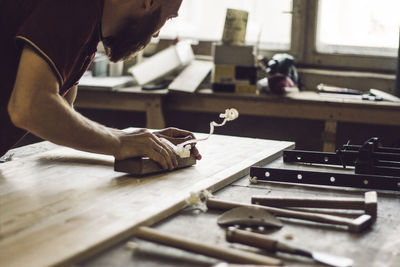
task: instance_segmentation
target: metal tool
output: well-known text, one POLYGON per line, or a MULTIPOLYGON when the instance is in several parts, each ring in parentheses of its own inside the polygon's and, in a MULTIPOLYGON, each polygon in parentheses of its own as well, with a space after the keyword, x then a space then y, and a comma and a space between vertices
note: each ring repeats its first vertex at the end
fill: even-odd
POLYGON ((396 191, 400 191, 400 177, 395 177, 371 175, 354 174, 334 173, 319 171, 309 171, 289 169, 267 168, 255 167, 251 167, 250 172, 251 180, 252 182, 265 181, 271 181, 301 184, 324 185, 328 186, 351 187, 356 188, 375 189, 396 191))
POLYGON ((384 176, 400 176, 400 148, 382 147, 380 146, 378 138, 371 138, 362 145, 354 145, 346 144, 344 145, 334 153, 310 151, 294 150, 285 150, 283 157, 285 163, 313 163, 327 165, 336 165, 345 167, 348 166, 355 166, 355 173, 358 174, 377 175, 384 176))
POLYGON ((297 207, 308 208, 336 209, 357 210, 363 210, 366 214, 370 215, 375 220, 377 216, 377 206, 378 200, 376 191, 372 191, 364 193, 364 198, 335 197, 289 197, 285 196, 281 197, 273 197, 264 195, 260 196, 254 196, 250 199, 252 204, 269 206, 283 208, 297 207))
POLYGON ((390 94, 383 94, 384 92, 377 90, 371 89, 367 92, 362 92, 358 90, 338 87, 326 85, 324 84, 318 84, 317 89, 319 94, 328 94, 347 95, 349 97, 362 100, 377 101, 381 101, 386 100, 391 101, 392 97, 386 96, 390 94))
POLYGON ((283 243, 271 238, 269 238, 262 234, 253 233, 248 231, 240 230, 230 226, 226 232, 226 240, 229 242, 234 242, 243 244, 267 250, 273 252, 281 252, 303 256, 310 258, 319 263, 324 264, 329 266, 342 267, 347 267, 352 266, 354 260, 347 258, 330 255, 325 253, 315 252, 308 251, 302 248, 296 247, 283 243))
POLYGON ((272 257, 230 248, 223 248, 219 246, 207 244, 170 234, 165 233, 148 227, 142 226, 137 229, 135 236, 141 239, 181 249, 188 251, 215 258, 224 260, 228 262, 248 264, 282 265, 282 261, 272 257))
POLYGON ((348 230, 352 232, 360 232, 368 228, 372 224, 372 220, 370 215, 364 214, 355 219, 351 219, 338 216, 329 215, 325 214, 319 214, 307 212, 289 210, 285 209, 270 207, 263 206, 251 204, 246 204, 238 202, 228 201, 211 198, 207 200, 207 204, 208 208, 212 209, 227 210, 232 209, 238 207, 257 207, 267 211, 278 217, 282 217, 293 218, 317 222, 322 223, 330 224, 347 226, 348 230))
POLYGON ((238 207, 228 211, 224 213, 218 218, 217 223, 222 226, 233 226, 238 225, 242 227, 267 227, 280 228, 283 226, 282 222, 275 217, 267 211, 256 207, 238 207))
POLYGON ((288 169, 264 168, 256 167, 251 167, 250 171, 251 181, 270 181, 285 182, 301 184, 309 184, 335 186, 389 190, 400 191, 400 148, 380 147, 378 138, 371 138, 362 145, 345 145, 335 153, 330 153, 310 151, 290 150, 284 151, 283 160, 287 163, 311 163, 328 165, 349 166, 355 166, 355 174, 311 171, 288 169))

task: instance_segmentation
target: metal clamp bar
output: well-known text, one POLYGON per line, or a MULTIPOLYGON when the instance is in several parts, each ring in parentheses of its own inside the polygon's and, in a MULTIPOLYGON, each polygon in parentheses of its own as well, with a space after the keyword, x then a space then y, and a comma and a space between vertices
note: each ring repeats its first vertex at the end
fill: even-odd
POLYGON ((334 165, 355 166, 355 162, 357 158, 357 153, 351 153, 343 154, 342 153, 340 157, 337 153, 323 152, 312 151, 296 150, 285 150, 283 153, 283 158, 284 162, 289 163, 312 163, 319 164, 334 165))
MULTIPOLYGON (((400 148, 384 147, 377 147, 375 150, 375 152, 391 153, 395 153, 400 154, 400 148)), ((359 151, 362 146, 360 145, 352 145, 346 144, 341 147, 345 150, 358 151, 359 151)))
MULTIPOLYGON (((321 164, 334 165, 355 166, 355 163, 359 155, 359 151, 350 151, 340 150, 336 153, 322 152, 313 151, 293 150, 284 150, 283 156, 284 162, 310 163, 321 164)), ((377 165, 386 166, 384 162, 389 162, 389 164, 399 164, 400 160, 400 154, 392 153, 372 152, 372 159, 377 165)))
POLYGON ((357 188, 376 189, 385 190, 400 191, 400 177, 370 175, 354 174, 334 173, 313 171, 309 171, 285 169, 270 168, 254 167, 250 167, 250 175, 252 178, 257 177, 257 181, 271 181, 303 184, 324 185, 329 186, 350 187, 357 188))

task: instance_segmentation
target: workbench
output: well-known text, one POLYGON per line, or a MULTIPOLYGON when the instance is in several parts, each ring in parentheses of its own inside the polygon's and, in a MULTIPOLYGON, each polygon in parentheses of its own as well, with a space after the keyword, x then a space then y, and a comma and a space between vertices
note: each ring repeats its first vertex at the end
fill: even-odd
MULTIPOLYGON (((281 230, 270 233, 267 235, 293 245, 299 245, 311 250, 329 253, 333 255, 347 257, 354 260, 354 267, 398 267, 400 260, 400 240, 398 234, 400 230, 400 194, 380 191, 378 195, 378 219, 369 231, 358 233, 350 233, 346 230, 327 225, 321 225, 300 221, 282 219, 284 226, 281 230)), ((144 266, 185 266, 190 267, 217 266, 221 261, 161 245, 155 244, 132 237, 102 253, 92 258, 82 262, 77 266, 86 267, 110 266, 114 267, 131 266, 139 267, 144 266), (134 252, 126 247, 129 242, 138 243, 138 247, 134 252)), ((356 189, 310 186, 303 186, 275 183, 250 184, 248 175, 214 194, 218 198, 249 203, 250 198, 255 195, 313 197, 323 196, 342 197, 349 197, 362 196, 365 191, 356 189)), ((159 223, 153 227, 167 233, 174 234, 202 242, 215 244, 222 247, 227 246, 255 251, 260 251, 241 245, 232 245, 225 241, 225 229, 217 226, 217 217, 223 213, 212 209, 204 213, 188 210, 183 210, 177 214, 159 223)), ((307 259, 280 254, 286 266, 322 266, 307 259)), ((282 157, 266 165, 270 167, 279 168, 287 168, 288 164, 283 163, 282 157)), ((321 168, 302 167, 302 169, 319 169, 321 168)), ((237 267, 241 265, 229 265, 237 267)))
POLYGON ((165 128, 165 120, 163 112, 163 101, 168 94, 168 90, 143 91, 140 87, 131 87, 127 88, 110 90, 86 89, 79 89, 79 91, 75 106, 79 108, 102 109, 145 112, 146 116, 146 127, 150 129, 160 129, 165 128))
POLYGON ((157 91, 143 91, 139 87, 119 89, 112 91, 79 90, 76 107, 86 108, 141 111, 146 113, 147 127, 152 128, 165 128, 165 111, 212 113, 220 112, 220 109, 233 107, 239 110, 241 115, 246 115, 266 117, 287 118, 318 120, 324 122, 324 130, 322 134, 324 151, 336 151, 336 137, 338 123, 343 122, 394 126, 400 126, 400 104, 386 101, 370 101, 345 97, 330 97, 309 91, 290 93, 285 96, 223 93, 214 93, 208 89, 201 90, 193 94, 189 93, 183 93, 169 92, 165 90, 157 91))
MULTIPOLYGON (((268 235, 294 245, 301 245, 305 248, 351 258, 355 261, 354 266, 362 267, 366 266, 377 267, 385 266, 396 267, 400 261, 400 240, 398 236, 400 229, 400 216, 398 216, 400 205, 400 194, 396 192, 378 191, 378 217, 371 229, 361 233, 350 233, 345 229, 329 225, 312 223, 289 219, 283 220, 284 226, 280 231, 271 231, 268 235)), ((111 247, 103 247, 90 258, 80 258, 74 265, 83 267, 114 266, 216 266, 220 261, 207 257, 152 243, 138 239, 125 233, 122 238, 111 247), (133 251, 126 246, 129 241, 138 244, 138 248, 133 251)), ((239 245, 230 245, 225 240, 224 229, 218 226, 216 221, 221 212, 210 210, 204 213, 188 208, 181 209, 175 208, 168 211, 162 221, 150 220, 157 223, 152 225, 155 229, 203 242, 223 246, 229 246, 259 252, 258 250, 239 245)), ((218 198, 248 203, 252 195, 287 196, 336 196, 350 197, 361 196, 365 191, 360 189, 294 185, 281 183, 265 183, 250 184, 248 175, 242 175, 240 179, 225 186, 220 185, 214 195, 218 198)), ((57 175, 56 169, 50 166, 48 160, 52 159, 64 169, 70 164, 74 165, 74 157, 62 155, 51 151, 58 151, 59 147, 46 142, 17 149, 13 151, 18 168, 25 169, 30 165, 32 155, 43 153, 47 156, 36 163, 38 167, 44 168, 47 173, 57 175)), ((81 168, 92 170, 88 180, 83 179, 80 185, 84 188, 91 186, 89 182, 100 170, 108 175, 107 167, 109 163, 107 159, 103 158, 98 159, 85 156, 87 160, 79 164, 81 168)), ((17 195, 7 194, 9 187, 4 191, 8 173, 14 171, 6 169, 0 165, 1 174, 0 185, 3 209, 6 202, 20 198, 24 188, 36 184, 13 183, 14 189, 17 195)), ((119 176, 104 183, 99 182, 97 190, 104 191, 104 197, 109 199, 112 193, 104 186, 108 184, 117 190, 119 186, 134 188, 136 182, 142 188, 148 183, 138 179, 128 180, 125 176, 119 176)), ((321 169, 321 167, 304 165, 300 166, 294 166, 283 163, 282 158, 275 155, 259 165, 280 168, 321 169)), ((307 259, 280 254, 280 258, 284 260, 285 266, 320 266, 307 259)), ((68 180, 60 181, 66 188, 69 195, 60 196, 61 201, 66 198, 74 202, 80 197, 76 189, 69 188, 68 180)), ((40 217, 46 212, 55 213, 58 203, 54 203, 29 215, 40 217)), ((107 227, 101 223, 107 221, 100 213, 98 223, 91 226, 100 230, 107 227)), ((35 195, 32 191, 30 201, 37 202, 45 201, 44 196, 35 195)), ((44 194, 50 197, 52 188, 56 188, 57 184, 51 184, 46 186, 44 194)), ((24 257, 22 250, 20 255, 7 254, 11 257, 24 257)), ((83 219, 79 216, 71 218, 72 222, 83 219)), ((284 144, 280 147, 292 147, 290 143, 284 144)), ((9 220, 1 217, 2 225, 9 220)), ((67 245, 72 246, 81 246, 73 242, 67 245)), ((19 216, 27 216, 30 214, 21 212, 19 216)), ((326 171, 338 169, 324 167, 326 171)), ((49 248, 48 254, 54 253, 53 249, 49 248)), ((73 171, 64 171, 66 176, 73 171)), ((126 190, 118 194, 128 194, 126 190)), ((340 170, 347 173, 352 170, 340 170)), ((22 222, 27 219, 21 217, 22 222)), ((69 230, 63 227, 65 231, 69 230)))
MULTIPOLYGON (((255 164, 264 164, 278 157, 284 149, 291 148, 294 144, 289 142, 218 135, 214 135, 205 142, 201 142, 197 145, 204 158, 193 166, 168 172, 158 173, 143 177, 114 171, 114 157, 84 152, 64 147, 55 146, 46 151, 21 158, 13 151, 9 151, 9 161, 0 165, 0 266, 60 266, 74 264, 130 236, 142 225, 151 225, 175 213, 185 207, 191 194, 205 190, 213 192, 233 182, 249 172, 250 167, 255 164)), ((200 138, 206 135, 195 134, 200 138)))

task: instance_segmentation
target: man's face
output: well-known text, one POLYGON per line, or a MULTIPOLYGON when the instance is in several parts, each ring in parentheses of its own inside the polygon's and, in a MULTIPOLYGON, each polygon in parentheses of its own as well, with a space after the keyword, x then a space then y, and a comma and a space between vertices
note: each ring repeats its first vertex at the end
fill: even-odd
POLYGON ((157 37, 159 33, 161 28, 164 26, 167 21, 174 18, 178 16, 178 12, 182 3, 182 0, 162 0, 161 7, 162 5, 162 10, 160 22, 161 22, 158 29, 154 34, 155 35, 152 36, 157 37))
POLYGON ((177 16, 182 0, 159 0, 161 1, 158 7, 152 12, 146 14, 139 18, 135 17, 130 18, 116 35, 102 39, 105 47, 107 55, 109 56, 110 60, 114 62, 122 60, 134 55, 145 47, 151 41, 152 37, 157 37, 161 28, 165 25, 166 21, 177 16))

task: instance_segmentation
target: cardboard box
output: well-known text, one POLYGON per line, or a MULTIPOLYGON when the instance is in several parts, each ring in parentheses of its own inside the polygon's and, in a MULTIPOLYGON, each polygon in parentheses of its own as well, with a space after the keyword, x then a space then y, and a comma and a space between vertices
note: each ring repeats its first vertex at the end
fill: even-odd
POLYGON ((219 65, 231 65, 249 67, 254 67, 255 63, 254 48, 253 46, 238 46, 218 44, 213 44, 213 50, 214 64, 219 65))
POLYGON ((223 83, 230 84, 243 83, 243 82, 254 85, 257 83, 257 67, 248 67, 229 65, 215 65, 213 69, 211 83, 223 83))

